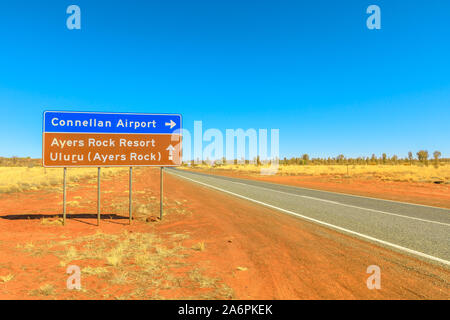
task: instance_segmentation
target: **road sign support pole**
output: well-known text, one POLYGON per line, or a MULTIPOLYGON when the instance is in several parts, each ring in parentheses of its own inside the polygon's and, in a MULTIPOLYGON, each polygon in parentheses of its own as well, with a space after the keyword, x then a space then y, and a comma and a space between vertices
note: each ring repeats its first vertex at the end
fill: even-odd
POLYGON ((162 221, 163 217, 163 190, 164 172, 164 167, 161 167, 160 174, 160 221, 162 221))
POLYGON ((129 222, 130 226, 132 222, 132 175, 133 169, 134 168, 130 167, 129 176, 129 222))
POLYGON ((97 202, 97 225, 100 226, 101 210, 100 211, 101 193, 101 169, 99 166, 98 171, 98 179, 97 202))
POLYGON ((66 178, 67 168, 64 168, 63 171, 63 226, 67 225, 66 224, 66 178))

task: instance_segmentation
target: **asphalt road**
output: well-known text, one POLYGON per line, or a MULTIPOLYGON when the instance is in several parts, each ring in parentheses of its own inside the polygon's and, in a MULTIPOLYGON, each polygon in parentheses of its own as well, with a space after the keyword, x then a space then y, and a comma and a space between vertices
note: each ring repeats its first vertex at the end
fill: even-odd
POLYGON ((426 260, 450 267, 450 210, 439 208, 378 199, 355 196, 249 180, 218 176, 182 170, 171 169, 166 172, 178 177, 218 191, 227 193, 232 195, 297 217, 380 245, 401 252, 426 260))

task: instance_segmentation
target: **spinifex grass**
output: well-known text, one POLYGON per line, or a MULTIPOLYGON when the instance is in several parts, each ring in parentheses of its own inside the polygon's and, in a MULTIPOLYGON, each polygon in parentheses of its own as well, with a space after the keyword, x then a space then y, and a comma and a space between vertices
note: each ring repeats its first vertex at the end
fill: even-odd
MULTIPOLYGON (((203 275, 198 268, 190 265, 186 260, 190 255, 195 254, 194 250, 182 246, 180 240, 187 239, 187 235, 168 234, 164 239, 152 233, 125 232, 118 234, 109 234, 101 233, 70 239, 40 243, 36 242, 32 245, 19 246, 18 249, 24 251, 33 256, 35 251, 39 251, 39 256, 54 255, 59 259, 59 269, 73 264, 80 267, 82 279, 95 277, 103 291, 84 289, 83 293, 90 295, 95 299, 99 293, 103 297, 109 297, 111 287, 120 292, 120 296, 113 296, 114 298, 129 299, 165 299, 164 295, 160 293, 160 290, 180 289, 187 296, 180 296, 175 298, 230 298, 234 295, 231 290, 217 279, 203 275), (201 292, 195 293, 200 288, 201 292)), ((57 295, 59 290, 57 286, 49 288, 39 288, 31 292, 32 295, 57 295)))
MULTIPOLYGON (((56 188, 62 186, 62 182, 63 176, 62 169, 37 167, 30 168, 26 167, 0 167, 0 193, 20 192, 28 190, 36 190, 46 188, 56 188)), ((69 184, 78 182, 83 179, 92 179, 97 177, 97 168, 77 168, 75 169, 69 169, 67 178, 69 184)), ((102 173, 102 177, 108 177, 115 174, 127 172, 127 168, 103 168, 102 173)))

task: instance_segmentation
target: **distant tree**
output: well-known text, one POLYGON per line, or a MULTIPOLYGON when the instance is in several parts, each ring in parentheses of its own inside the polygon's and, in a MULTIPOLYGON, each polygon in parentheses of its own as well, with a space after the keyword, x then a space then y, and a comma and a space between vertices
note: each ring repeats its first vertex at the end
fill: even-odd
POLYGON ((378 160, 377 162, 377 158, 375 154, 372 154, 371 161, 372 163, 377 164, 378 160))
POLYGON ((410 165, 412 165, 413 158, 413 154, 410 150, 408 153, 408 158, 410 162, 410 165))
POLYGON ((385 164, 386 164, 387 160, 387 156, 386 153, 383 153, 382 156, 382 163, 385 164))
POLYGON ((393 155, 391 159, 391 161, 395 164, 397 164, 398 160, 398 159, 397 155, 393 155))
POLYGON ((427 150, 420 150, 417 154, 418 160, 422 163, 426 164, 428 163, 428 159, 429 155, 427 150))
POLYGON ((303 154, 302 156, 303 164, 308 164, 309 162, 309 155, 307 154, 303 154))
POLYGON ((433 153, 435 165, 437 168, 439 165, 439 158, 441 157, 441 153, 440 151, 436 151, 433 153))

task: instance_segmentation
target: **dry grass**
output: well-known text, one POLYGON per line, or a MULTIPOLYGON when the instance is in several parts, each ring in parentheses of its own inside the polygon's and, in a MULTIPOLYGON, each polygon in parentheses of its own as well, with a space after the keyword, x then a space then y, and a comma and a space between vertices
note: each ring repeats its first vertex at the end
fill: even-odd
POLYGON ((52 219, 46 218, 41 219, 41 223, 42 225, 55 226, 62 226, 63 224, 63 219, 55 217, 55 218, 52 219))
MULTIPOLYGON (((0 193, 7 193, 20 192, 30 190, 36 190, 46 188, 58 188, 62 186, 63 177, 63 173, 62 169, 53 168, 49 169, 38 167, 29 168, 27 167, 0 167, 0 193)), ((73 169, 68 169, 68 174, 67 178, 69 183, 75 183, 83 179, 92 179, 97 177, 97 168, 75 168, 73 169)), ((102 177, 108 177, 121 172, 126 172, 127 168, 102 168, 102 177)))
MULTIPOLYGON (((450 164, 444 164, 436 168, 433 164, 428 166, 420 165, 349 165, 347 170, 347 165, 279 165, 277 175, 288 176, 300 176, 304 175, 311 176, 342 176, 373 179, 374 178, 386 181, 430 182, 437 182, 450 183, 450 164)), ((226 165, 214 168, 203 165, 197 168, 220 171, 228 171, 246 174, 260 174, 262 168, 270 168, 268 167, 258 166, 250 164, 248 165, 226 165)))
POLYGON ((196 244, 191 247, 193 250, 200 251, 204 251, 205 249, 205 244, 204 242, 200 242, 196 244))
MULTIPOLYGON (((19 246, 18 248, 32 255, 36 252, 47 255, 55 255, 59 260, 59 266, 64 267, 70 264, 80 265, 82 272, 82 277, 95 277, 97 283, 102 283, 103 291, 96 289, 95 291, 85 290, 86 294, 94 298, 103 297, 119 299, 165 299, 157 292, 161 290, 174 289, 190 289, 194 291, 199 288, 208 289, 200 291, 201 296, 194 294, 188 297, 175 297, 179 298, 228 298, 233 296, 232 291, 216 279, 212 279, 204 275, 198 270, 189 267, 186 258, 193 253, 192 249, 181 246, 180 239, 187 239, 187 235, 169 234, 164 240, 152 233, 125 232, 118 234, 108 234, 100 233, 71 239, 57 240, 19 246), (111 286, 123 287, 116 292, 121 292, 120 296, 110 296, 111 286)), ((32 295, 50 295, 55 293, 48 288, 41 288, 33 291, 32 295)), ((204 248, 204 244, 199 247, 204 248)))
POLYGON ((0 283, 6 283, 10 281, 14 278, 14 275, 10 274, 9 274, 5 276, 0 276, 0 283))
POLYGON ((53 285, 49 284, 44 284, 37 289, 30 292, 30 295, 37 296, 50 296, 55 294, 55 289, 53 285))
POLYGON ((101 275, 106 274, 109 272, 107 268, 103 267, 93 267, 87 266, 89 267, 86 267, 81 270, 83 275, 93 275, 97 276, 101 275))
POLYGON ((128 283, 129 279, 128 277, 128 273, 126 272, 121 272, 117 274, 109 281, 113 284, 120 285, 122 285, 128 283))
POLYGON ((67 201, 66 204, 69 208, 70 207, 76 208, 81 206, 80 205, 79 201, 67 201))
POLYGON ((189 278, 195 283, 199 283, 200 288, 206 288, 215 286, 217 283, 217 279, 215 279, 203 276, 199 269, 198 268, 194 268, 189 274, 189 278))
POLYGON ((123 250, 119 247, 112 249, 109 253, 109 254, 106 258, 108 265, 116 267, 120 265, 124 256, 124 254, 123 250))

